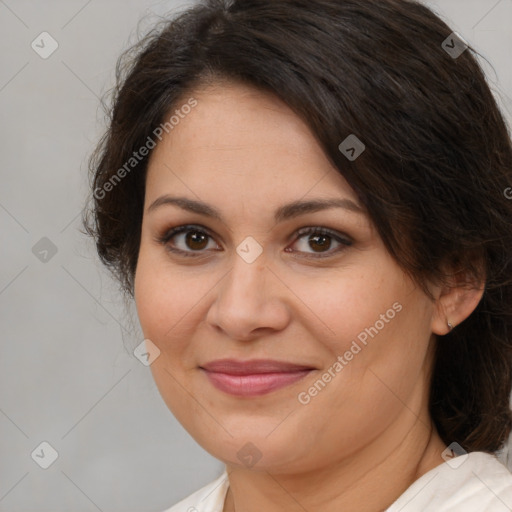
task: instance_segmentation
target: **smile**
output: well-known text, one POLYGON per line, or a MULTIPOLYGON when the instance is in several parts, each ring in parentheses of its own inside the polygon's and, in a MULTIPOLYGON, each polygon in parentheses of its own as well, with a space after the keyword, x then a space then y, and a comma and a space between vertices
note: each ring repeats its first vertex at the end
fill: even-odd
POLYGON ((314 368, 288 363, 266 360, 243 361, 221 360, 204 365, 200 367, 214 387, 226 393, 236 396, 260 396, 290 385, 302 379, 311 372, 314 368))

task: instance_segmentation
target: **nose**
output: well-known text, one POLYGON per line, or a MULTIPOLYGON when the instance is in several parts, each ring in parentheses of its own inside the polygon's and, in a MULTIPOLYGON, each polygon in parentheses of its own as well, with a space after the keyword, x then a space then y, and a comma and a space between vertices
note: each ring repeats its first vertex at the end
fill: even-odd
POLYGON ((216 288, 217 294, 211 305, 207 315, 207 322, 216 329, 233 339, 247 341, 282 330, 290 323, 290 311, 285 297, 286 289, 283 285, 267 267, 262 253, 255 262, 248 263, 235 253, 232 269, 220 282, 216 288))

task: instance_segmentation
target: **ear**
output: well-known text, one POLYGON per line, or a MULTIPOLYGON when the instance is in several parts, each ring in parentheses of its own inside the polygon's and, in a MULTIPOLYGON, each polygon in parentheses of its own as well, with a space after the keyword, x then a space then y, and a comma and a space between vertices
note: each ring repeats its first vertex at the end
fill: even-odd
POLYGON ((482 297, 485 289, 485 278, 478 280, 463 270, 459 270, 452 274, 445 285, 436 287, 433 289, 435 301, 431 325, 432 333, 440 335, 447 335, 450 331, 449 322, 454 328, 470 316, 476 308, 482 297))

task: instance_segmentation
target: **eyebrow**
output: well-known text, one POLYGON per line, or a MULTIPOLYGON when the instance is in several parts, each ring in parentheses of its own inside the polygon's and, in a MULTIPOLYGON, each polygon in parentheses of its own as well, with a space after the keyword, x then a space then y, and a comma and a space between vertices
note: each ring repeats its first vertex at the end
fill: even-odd
MULTIPOLYGON (((275 212, 274 217, 276 222, 280 222, 294 218, 308 213, 312 213, 333 208, 342 208, 361 215, 367 215, 361 207, 351 200, 347 198, 333 198, 331 199, 317 199, 305 201, 296 201, 280 206, 275 212)), ((165 205, 175 205, 184 210, 216 219, 222 222, 225 222, 219 211, 214 207, 203 202, 183 197, 175 197, 167 195, 163 195, 158 198, 147 208, 146 212, 149 213, 165 205)))

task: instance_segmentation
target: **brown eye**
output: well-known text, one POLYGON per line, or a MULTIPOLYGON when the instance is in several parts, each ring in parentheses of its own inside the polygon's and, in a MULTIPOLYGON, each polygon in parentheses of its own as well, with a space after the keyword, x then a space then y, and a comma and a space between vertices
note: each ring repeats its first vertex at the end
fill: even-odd
POLYGON ((322 252, 328 250, 331 246, 332 240, 330 236, 326 235, 311 235, 308 241, 309 245, 314 251, 318 252, 322 252))
POLYGON ((186 233, 185 240, 187 247, 193 250, 201 250, 205 248, 208 244, 208 240, 209 236, 203 232, 195 231, 190 231, 186 233))
POLYGON ((174 228, 160 236, 157 241, 163 245, 171 252, 188 256, 193 256, 206 254, 208 250, 222 250, 215 242, 212 236, 207 231, 194 226, 186 225, 174 228))
POLYGON ((296 252, 306 254, 306 257, 327 257, 336 254, 352 245, 352 241, 347 237, 341 234, 326 228, 316 227, 308 227, 298 231, 298 237, 292 247, 295 246, 293 250, 286 249, 286 252, 296 252))

